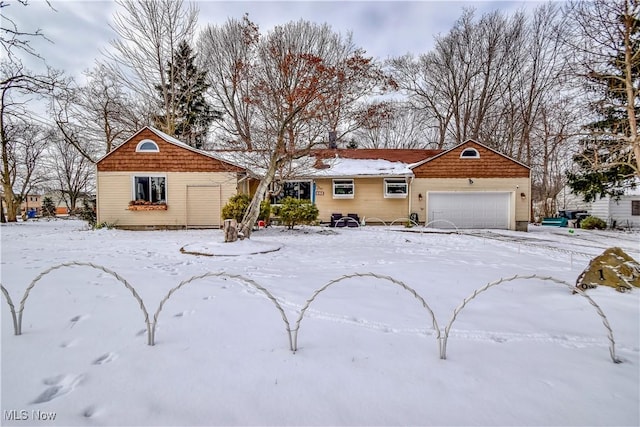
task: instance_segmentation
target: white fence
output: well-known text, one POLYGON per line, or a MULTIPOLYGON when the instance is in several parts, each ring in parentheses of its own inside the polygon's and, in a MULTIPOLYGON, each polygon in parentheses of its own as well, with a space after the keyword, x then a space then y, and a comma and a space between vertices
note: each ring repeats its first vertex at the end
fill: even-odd
POLYGON ((613 331, 602 309, 585 292, 569 283, 552 277, 546 277, 534 275, 522 276, 517 275, 507 278, 502 278, 487 284, 477 289, 454 310, 451 318, 442 333, 435 316, 426 299, 412 288, 401 281, 389 276, 385 276, 372 273, 355 273, 341 276, 330 281, 317 289, 309 298, 301 309, 293 329, 285 312, 278 300, 270 291, 253 280, 244 276, 231 274, 223 272, 209 272, 195 276, 181 282, 175 287, 171 289, 161 301, 151 321, 148 312, 142 299, 131 284, 114 271, 102 266, 85 262, 69 262, 50 267, 35 277, 26 289, 21 300, 17 311, 8 291, 1 283, 0 287, 11 312, 15 336, 22 335, 22 321, 26 303, 29 296, 38 282, 45 276, 55 270, 70 267, 88 267, 102 271, 114 277, 129 290, 138 303, 144 319, 147 335, 147 344, 151 346, 155 345, 156 326, 163 308, 173 294, 189 284, 200 280, 214 278, 232 279, 257 290, 266 296, 273 304, 275 308, 280 314, 284 323, 290 350, 295 353, 298 349, 298 336, 301 323, 307 310, 320 294, 331 286, 356 278, 368 278, 378 281, 384 281, 400 287, 411 294, 422 306, 428 313, 427 322, 433 327, 438 347, 438 354, 441 359, 446 359, 448 339, 453 323, 468 304, 479 295, 490 288, 501 284, 518 280, 534 280, 555 283, 567 287, 587 300, 601 319, 608 338, 610 358, 615 363, 622 363, 615 353, 615 343, 613 331))

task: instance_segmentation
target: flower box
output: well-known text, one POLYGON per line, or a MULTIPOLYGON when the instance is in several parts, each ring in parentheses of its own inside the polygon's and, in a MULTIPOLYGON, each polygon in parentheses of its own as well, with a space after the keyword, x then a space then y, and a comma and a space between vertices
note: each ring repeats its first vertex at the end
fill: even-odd
POLYGON ((129 205, 127 209, 129 210, 136 211, 148 211, 163 210, 167 210, 168 206, 165 204, 160 204, 156 205, 151 204, 147 205, 129 205))

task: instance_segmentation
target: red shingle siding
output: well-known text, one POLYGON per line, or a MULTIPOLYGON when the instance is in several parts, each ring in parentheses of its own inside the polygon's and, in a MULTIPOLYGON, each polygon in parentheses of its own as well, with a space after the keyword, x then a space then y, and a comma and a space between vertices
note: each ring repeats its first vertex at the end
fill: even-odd
POLYGON ((530 175, 530 169, 519 163, 471 141, 462 145, 413 169, 416 178, 528 178, 530 175), (475 148, 478 152, 481 158, 460 158, 460 154, 467 148, 475 148))
POLYGON ((139 171, 160 172, 238 172, 242 170, 235 166, 165 141, 149 129, 144 129, 99 162, 96 169, 101 172, 119 171, 130 172, 139 171), (152 153, 136 152, 137 144, 144 139, 150 139, 158 145, 159 152, 152 153))

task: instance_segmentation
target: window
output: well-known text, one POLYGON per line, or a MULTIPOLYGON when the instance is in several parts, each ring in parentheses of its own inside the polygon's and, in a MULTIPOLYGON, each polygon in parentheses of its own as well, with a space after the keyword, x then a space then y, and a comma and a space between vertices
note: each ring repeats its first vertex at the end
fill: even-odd
POLYGON ((333 198, 354 198, 354 183, 352 179, 346 180, 333 180, 333 198))
POLYGON ((145 139, 141 141, 138 144, 136 148, 136 152, 159 152, 159 148, 155 142, 149 139, 145 139))
POLYGON ((479 153, 476 149, 472 148, 468 148, 464 150, 463 150, 461 154, 460 153, 460 158, 480 158, 480 154, 479 153))
POLYGON ((145 201, 153 203, 166 203, 166 177, 162 176, 135 176, 133 180, 133 191, 134 195, 133 200, 138 201, 145 201))
POLYGON ((312 183, 309 181, 288 181, 283 183, 279 184, 280 188, 274 188, 278 186, 278 183, 272 188, 276 193, 272 194, 271 201, 272 204, 279 204, 284 198, 289 197, 304 200, 311 200, 311 195, 312 183))
POLYGON ((405 179, 384 179, 384 198, 406 198, 408 193, 408 187, 407 183, 405 179))
POLYGON ((634 216, 640 216, 640 200, 635 200, 631 201, 631 215, 634 216))

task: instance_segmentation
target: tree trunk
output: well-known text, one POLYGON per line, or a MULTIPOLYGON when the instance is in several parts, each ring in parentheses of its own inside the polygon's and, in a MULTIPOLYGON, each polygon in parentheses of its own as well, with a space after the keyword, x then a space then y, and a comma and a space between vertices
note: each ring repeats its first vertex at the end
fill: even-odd
POLYGON ((224 228, 225 242, 233 242, 237 241, 238 237, 238 225, 236 219, 224 219, 224 228))
POLYGON ((3 196, 5 204, 7 210, 6 217, 6 222, 17 222, 17 212, 19 205, 16 198, 10 185, 4 184, 3 189, 4 194, 3 196))
POLYGON ((244 238, 250 238, 253 227, 259 217, 261 204, 268 189, 270 184, 272 183, 280 163, 279 156, 275 153, 271 158, 267 172, 260 182, 241 223, 239 226, 239 232, 242 233, 244 238))

